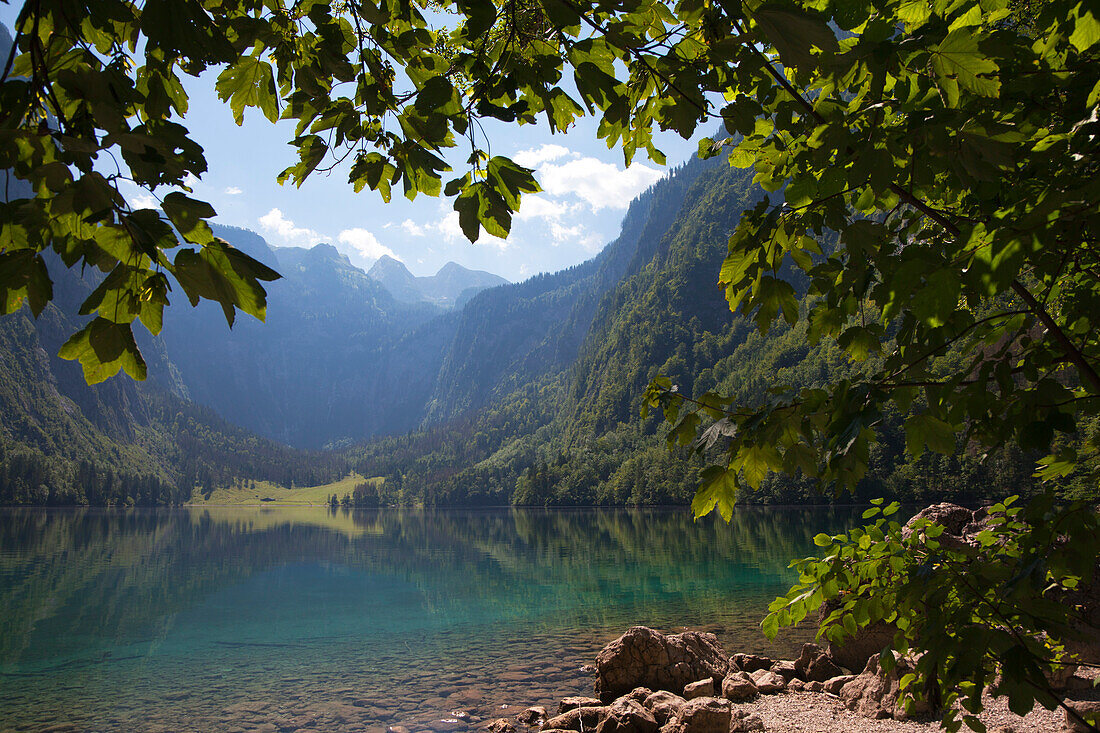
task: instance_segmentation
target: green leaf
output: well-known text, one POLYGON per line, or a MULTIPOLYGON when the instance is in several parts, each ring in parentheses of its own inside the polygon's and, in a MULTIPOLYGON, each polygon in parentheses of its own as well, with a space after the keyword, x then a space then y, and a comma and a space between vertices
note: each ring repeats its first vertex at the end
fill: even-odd
POLYGON ((838 51, 838 43, 834 33, 823 19, 802 9, 791 6, 775 6, 766 4, 756 9, 752 17, 762 30, 765 38, 776 48, 784 65, 792 67, 806 67, 811 65, 813 60, 811 49, 815 48, 821 51, 838 51))
POLYGON ((117 323, 97 317, 62 345, 58 355, 64 359, 78 361, 82 366, 85 379, 88 384, 97 384, 114 375, 122 368, 134 380, 144 380, 146 376, 146 364, 138 348, 129 323, 117 323))
POLYGON ((1083 52, 1089 49, 1100 40, 1100 21, 1098 17, 1100 12, 1093 3, 1082 2, 1075 8, 1074 29, 1069 39, 1071 43, 1078 51, 1083 52))
POLYGON ((193 306, 201 299, 208 299, 219 303, 230 326, 234 324, 236 307, 262 321, 266 314, 266 292, 259 281, 272 281, 279 278, 279 274, 222 240, 215 239, 214 243, 204 246, 198 251, 186 249, 178 253, 171 269, 193 306))
POLYGON ((26 298, 34 317, 38 317, 53 296, 52 284, 43 258, 33 249, 18 249, 13 251, 0 252, 0 305, 4 314, 16 312, 26 298))
POLYGON ((220 100, 229 101, 235 122, 239 126, 243 124, 245 107, 259 107, 268 120, 274 123, 278 120, 279 114, 273 70, 270 64, 254 56, 243 56, 223 70, 219 75, 215 87, 220 100))
POLYGON ((709 514, 716 506, 726 523, 731 521, 737 498, 738 486, 736 471, 717 466, 712 466, 703 470, 700 475, 700 484, 692 501, 691 508, 694 518, 698 519, 709 514))
POLYGON ((949 423, 927 413, 908 418, 905 424, 907 451, 915 457, 923 453, 926 446, 933 451, 946 455, 954 454, 955 448, 955 430, 949 423))
POLYGON ((970 28, 960 28, 951 32, 933 51, 933 69, 942 84, 957 84, 964 89, 986 97, 994 97, 999 93, 1000 81, 990 77, 997 73, 999 67, 994 60, 985 55, 979 48, 979 38, 972 34, 970 28))
POLYGON ((190 198, 179 192, 172 192, 163 197, 162 208, 169 219, 175 227, 186 240, 194 244, 205 245, 214 241, 214 235, 205 219, 213 218, 216 214, 215 210, 208 203, 190 198))

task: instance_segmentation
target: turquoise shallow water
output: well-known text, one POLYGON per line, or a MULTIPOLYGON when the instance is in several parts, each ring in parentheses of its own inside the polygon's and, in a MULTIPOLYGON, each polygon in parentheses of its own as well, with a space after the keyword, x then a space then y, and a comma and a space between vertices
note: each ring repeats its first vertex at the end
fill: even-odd
POLYGON ((0 730, 77 731, 380 731, 400 724, 412 731, 460 731, 485 718, 591 691, 590 665, 600 647, 634 623, 670 631, 696 627, 716 632, 727 650, 789 654, 810 632, 796 632, 769 646, 756 627, 769 601, 790 584, 789 559, 813 552, 812 536, 851 525, 859 516, 851 510, 745 509, 729 525, 709 518, 693 524, 686 510, 528 511, 521 510, 332 512, 321 508, 252 508, 161 510, 6 510, 0 518, 0 730))

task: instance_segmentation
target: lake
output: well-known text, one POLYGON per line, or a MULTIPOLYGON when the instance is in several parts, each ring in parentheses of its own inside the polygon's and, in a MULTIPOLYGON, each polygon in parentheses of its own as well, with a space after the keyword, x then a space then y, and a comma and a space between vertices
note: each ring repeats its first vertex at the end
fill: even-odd
POLYGON ((475 720, 512 714, 532 704, 554 705, 562 696, 591 693, 593 677, 586 669, 602 646, 634 624, 666 630, 700 629, 715 632, 728 652, 749 651, 791 656, 813 630, 797 630, 768 645, 757 627, 769 602, 793 582, 789 559, 814 553, 812 536, 858 523, 858 509, 742 509, 729 525, 713 517, 693 523, 687 510, 423 510, 331 511, 326 508, 213 507, 154 510, 0 509, 0 731, 383 731, 391 725, 414 731, 462 731, 475 720))

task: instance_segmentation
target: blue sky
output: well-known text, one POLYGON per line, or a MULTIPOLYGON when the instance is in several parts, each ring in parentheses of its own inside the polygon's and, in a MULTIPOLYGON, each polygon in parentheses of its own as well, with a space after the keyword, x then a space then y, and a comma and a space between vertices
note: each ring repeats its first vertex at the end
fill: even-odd
MULTIPOLYGON (((629 201, 664 175, 666 169, 641 157, 626 169, 620 150, 610 150, 595 136, 595 121, 584 120, 565 135, 551 135, 544 125, 517 127, 501 124, 488 128, 493 154, 504 154, 535 170, 544 192, 525 198, 507 241, 484 234, 475 245, 462 236, 450 199, 422 197, 410 202, 396 190, 389 204, 368 189, 356 195, 347 181, 347 167, 312 176, 299 188, 275 183, 278 173, 296 161, 296 151, 286 144, 292 136, 292 123, 270 124, 257 110, 247 110, 243 127, 236 127, 229 110, 213 93, 213 83, 204 78, 190 84, 191 106, 185 123, 206 152, 209 171, 193 184, 195 195, 214 204, 220 222, 255 230, 276 246, 308 246, 322 241, 333 244, 364 268, 384 253, 402 260, 415 275, 432 274, 448 261, 493 272, 514 281, 542 272, 556 271, 590 258, 616 236, 629 201)), ((673 164, 684 161, 698 145, 670 134, 660 137, 659 146, 673 164)), ((452 163, 457 171, 468 151, 459 147, 452 163)))
MULTIPOLYGON (((412 203, 396 192, 389 205, 368 189, 357 195, 347 182, 347 167, 325 174, 316 173, 299 188, 275 183, 277 175, 296 160, 296 151, 286 144, 293 135, 293 123, 270 124, 257 110, 247 110, 242 128, 234 124, 229 107, 218 100, 214 90, 215 73, 186 81, 191 107, 183 123, 205 151, 209 169, 199 180, 191 181, 196 196, 210 202, 217 211, 217 222, 255 230, 276 246, 309 246, 322 242, 334 244, 356 264, 367 268, 381 255, 388 254, 402 260, 415 275, 432 274, 448 261, 490 271, 516 282, 539 272, 555 271, 589 259, 617 235, 623 214, 631 199, 665 174, 664 169, 642 157, 625 169, 620 150, 610 150, 595 136, 596 122, 585 118, 567 134, 551 135, 545 126, 486 125, 492 154, 504 154, 534 169, 545 192, 525 198, 507 241, 485 235, 474 245, 462 236, 449 200, 420 197, 412 203)), ((659 135, 656 142, 672 165, 685 161, 697 147, 697 139, 686 142, 673 133, 659 135)), ((0 4, 0 22, 11 28, 21 3, 0 4)), ((155 206, 157 201, 137 188, 124 191, 135 205, 155 206)), ((460 147, 451 163, 457 170, 469 151, 460 147)))

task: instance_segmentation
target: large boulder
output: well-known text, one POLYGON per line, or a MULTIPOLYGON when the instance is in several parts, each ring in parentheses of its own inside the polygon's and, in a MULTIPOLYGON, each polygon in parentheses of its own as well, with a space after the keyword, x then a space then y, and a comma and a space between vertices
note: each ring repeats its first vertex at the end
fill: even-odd
POLYGON ((724 677, 728 668, 728 661, 714 634, 694 632, 665 635, 646 627, 635 626, 602 649, 596 658, 597 678, 595 685, 596 694, 603 700, 611 700, 640 686, 680 693, 687 684, 707 678, 720 682, 724 677))
POLYGON ((667 723, 660 729, 662 733, 729 733, 731 725, 731 706, 728 700, 712 697, 700 697, 686 702, 675 716, 671 717, 667 723))
POLYGON ((621 697, 608 707, 607 714, 596 728, 596 733, 656 733, 659 725, 651 712, 644 708, 642 704, 630 697, 621 697))
POLYGON ((895 668, 888 672, 882 669, 878 656, 869 659, 863 672, 848 682, 840 689, 839 696, 841 700, 849 709, 869 718, 879 719, 892 718, 899 721, 909 720, 910 716, 928 713, 932 710, 926 702, 914 702, 910 710, 906 710, 900 688, 900 678, 912 671, 912 667, 905 658, 895 652, 895 668))
MULTIPOLYGON (((864 668, 871 657, 880 654, 885 648, 892 647, 897 628, 891 624, 880 622, 858 629, 855 637, 847 636, 838 642, 829 641, 826 654, 834 664, 858 674, 864 668)), ((838 599, 834 599, 823 604, 819 611, 819 624, 841 605, 838 599)))
POLYGON ((963 536, 966 528, 975 521, 975 512, 962 506, 950 503, 940 503, 926 507, 911 518, 902 529, 903 538, 908 538, 918 520, 927 520, 944 528, 946 534, 959 538, 963 536))
POLYGON ((817 644, 808 643, 803 645, 798 659, 794 661, 794 666, 802 680, 810 682, 823 682, 842 673, 841 669, 833 661, 817 644))

